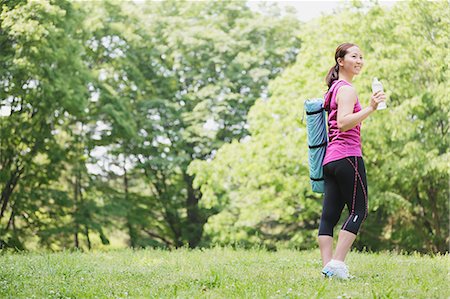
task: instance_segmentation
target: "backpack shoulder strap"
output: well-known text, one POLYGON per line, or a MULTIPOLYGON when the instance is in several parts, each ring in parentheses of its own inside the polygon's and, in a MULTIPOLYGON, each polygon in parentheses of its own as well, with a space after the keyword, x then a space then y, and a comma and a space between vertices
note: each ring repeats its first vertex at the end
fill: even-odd
POLYGON ((350 85, 349 83, 343 80, 336 80, 332 85, 325 95, 324 96, 324 109, 328 111, 329 111, 333 94, 342 86, 346 85, 350 85))

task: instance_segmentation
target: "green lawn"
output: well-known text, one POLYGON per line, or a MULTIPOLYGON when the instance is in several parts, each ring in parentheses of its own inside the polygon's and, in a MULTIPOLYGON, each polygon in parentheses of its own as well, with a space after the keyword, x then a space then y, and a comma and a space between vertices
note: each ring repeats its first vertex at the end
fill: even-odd
POLYGON ((349 281, 332 280, 323 278, 320 273, 321 265, 318 250, 308 251, 283 250, 276 252, 269 252, 262 250, 235 250, 228 248, 217 248, 202 250, 192 250, 182 249, 174 251, 148 250, 124 250, 109 252, 75 253, 40 253, 6 254, 0 255, 0 298, 214 298, 449 298, 449 256, 408 256, 389 253, 350 253, 347 260, 351 274, 357 277, 349 281))

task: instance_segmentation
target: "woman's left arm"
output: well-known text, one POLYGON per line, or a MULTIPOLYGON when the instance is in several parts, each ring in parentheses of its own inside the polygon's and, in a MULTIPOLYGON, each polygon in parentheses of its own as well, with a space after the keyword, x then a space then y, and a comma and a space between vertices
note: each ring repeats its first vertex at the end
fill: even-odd
POLYGON ((360 123, 376 110, 378 103, 382 101, 385 97, 384 93, 380 92, 373 94, 371 100, 371 104, 358 112, 354 113, 353 114, 354 106, 357 100, 357 96, 356 92, 354 88, 350 86, 343 86, 338 90, 337 97, 338 108, 337 111, 337 123, 338 129, 342 132, 348 131, 353 128, 360 123))

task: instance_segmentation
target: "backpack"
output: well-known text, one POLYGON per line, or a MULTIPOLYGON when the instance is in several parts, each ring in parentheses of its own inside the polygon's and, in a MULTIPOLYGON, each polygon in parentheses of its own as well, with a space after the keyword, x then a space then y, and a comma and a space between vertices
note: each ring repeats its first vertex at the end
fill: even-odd
POLYGON ((310 181, 313 192, 324 193, 325 185, 324 187, 323 169, 322 165, 328 143, 328 139, 326 113, 324 113, 330 109, 330 104, 332 96, 340 86, 349 84, 342 80, 336 80, 325 95, 325 100, 322 98, 308 99, 304 102, 304 106, 306 113, 306 124, 308 140, 308 157, 310 172, 310 181))

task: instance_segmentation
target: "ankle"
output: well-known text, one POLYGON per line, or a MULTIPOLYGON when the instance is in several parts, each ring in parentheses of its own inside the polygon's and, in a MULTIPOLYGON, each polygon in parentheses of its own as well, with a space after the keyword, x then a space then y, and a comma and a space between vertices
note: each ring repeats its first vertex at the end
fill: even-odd
POLYGON ((338 266, 345 265, 345 262, 344 261, 335 259, 331 259, 330 262, 330 263, 338 266))

